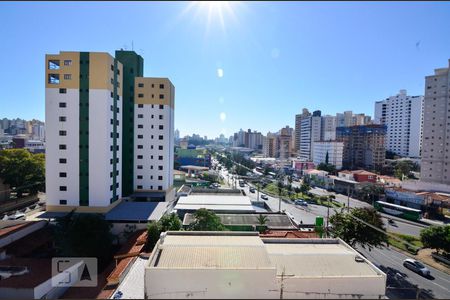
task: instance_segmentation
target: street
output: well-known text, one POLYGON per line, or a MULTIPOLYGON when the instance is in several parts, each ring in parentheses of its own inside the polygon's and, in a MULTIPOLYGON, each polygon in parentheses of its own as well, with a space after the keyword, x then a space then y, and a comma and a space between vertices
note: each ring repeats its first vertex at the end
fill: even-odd
POLYGON ((359 251, 369 260, 386 273, 388 277, 387 284, 387 291, 386 295, 390 298, 416 298, 416 290, 413 288, 416 284, 421 289, 420 298, 425 298, 450 299, 450 275, 444 273, 427 265, 427 267, 431 272, 431 276, 426 278, 408 269, 403 266, 403 260, 409 257, 391 248, 389 249, 385 247, 381 249, 375 248, 369 251, 360 247, 355 247, 359 251), (411 288, 413 289, 404 289, 406 288, 411 288))

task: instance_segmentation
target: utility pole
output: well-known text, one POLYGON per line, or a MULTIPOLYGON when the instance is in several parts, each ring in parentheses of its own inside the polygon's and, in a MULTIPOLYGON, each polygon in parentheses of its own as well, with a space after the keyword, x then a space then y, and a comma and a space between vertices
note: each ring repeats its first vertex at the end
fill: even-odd
POLYGON ((347 193, 348 197, 347 202, 347 212, 349 212, 350 206, 349 201, 350 203, 350 187, 348 184, 347 189, 347 193))
POLYGON ((327 238, 329 237, 328 233, 329 223, 329 213, 330 201, 330 197, 328 196, 327 214, 326 232, 326 236, 327 238))

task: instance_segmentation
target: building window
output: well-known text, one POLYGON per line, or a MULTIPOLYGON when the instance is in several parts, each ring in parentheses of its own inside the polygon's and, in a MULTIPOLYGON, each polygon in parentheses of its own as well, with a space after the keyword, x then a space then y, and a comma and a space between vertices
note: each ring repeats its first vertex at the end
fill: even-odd
POLYGON ((143 108, 144 107, 143 104, 138 104, 138 108, 143 108))
POLYGON ((143 118, 143 114, 138 114, 138 118, 143 118))
POLYGON ((59 186, 59 190, 62 191, 67 191, 67 187, 65 186, 59 186))
POLYGON ((64 102, 59 102, 59 107, 61 108, 65 108, 66 107, 66 103, 64 102))
POLYGON ((138 83, 138 87, 141 88, 145 87, 144 86, 144 83, 138 83))
POLYGON ((160 89, 164 89, 164 84, 160 84, 159 87, 160 89))
POLYGON ((143 176, 141 175, 139 175, 138 174, 137 179, 143 179, 143 176))
POLYGON ((59 175, 59 177, 67 177, 67 173, 63 172, 60 172, 59 175))
POLYGON ((138 164, 137 169, 143 169, 143 166, 141 165, 139 165, 138 164))
POLYGON ((158 166, 158 170, 163 170, 163 166, 158 166))
POLYGON ((164 99, 164 95, 163 94, 159 94, 159 99, 164 99))
POLYGON ((138 124, 138 128, 141 129, 143 129, 143 124, 138 124))
POLYGON ((162 130, 164 129, 163 125, 159 125, 159 129, 162 130))
POLYGON ((163 160, 163 156, 158 156, 158 160, 163 160))
POLYGON ((59 161, 59 163, 64 164, 68 163, 67 162, 67 159, 63 158, 60 158, 59 161))
POLYGON ((59 130, 59 135, 62 136, 66 136, 67 134, 67 132, 63 130, 61 130, 60 132, 59 130))
POLYGON ((158 186, 158 190, 163 190, 163 187, 162 186, 158 186))
POLYGON ((66 122, 66 117, 64 116, 60 116, 59 119, 60 122, 66 122))
POLYGON ((138 135, 138 139, 143 139, 143 135, 138 135))
POLYGON ((140 93, 138 94, 138 98, 143 98, 144 96, 144 94, 140 93))
POLYGON ((161 145, 159 145, 158 148, 159 150, 163 150, 163 146, 161 145))
POLYGON ((62 205, 67 205, 67 200, 59 200, 59 204, 62 205))
POLYGON ((163 140, 163 135, 159 135, 159 140, 163 140))
POLYGON ((138 145, 137 148, 139 149, 143 149, 143 145, 138 145))
POLYGON ((164 109, 164 105, 159 105, 159 109, 164 109))
POLYGON ((138 154, 137 159, 143 159, 143 155, 139 155, 138 154))
POLYGON ((68 66, 72 65, 72 60, 64 60, 64 66, 68 66))
POLYGON ((138 184, 137 189, 143 189, 143 186, 141 185, 139 185, 138 184))
POLYGON ((66 150, 66 145, 64 144, 60 144, 59 147, 60 150, 66 150))
POLYGON ((163 115, 159 115, 159 119, 162 120, 163 120, 163 115))
POLYGON ((163 176, 158 176, 158 180, 163 180, 163 176))
POLYGON ((72 79, 71 74, 64 74, 64 80, 71 80, 72 79))
POLYGON ((59 84, 60 82, 60 78, 59 74, 49 74, 48 77, 48 83, 51 84, 59 84))
POLYGON ((67 93, 67 89, 65 88, 60 88, 59 91, 60 94, 66 94, 67 93))
POLYGON ((51 70, 56 70, 60 69, 60 60, 49 60, 48 63, 48 69, 51 70))

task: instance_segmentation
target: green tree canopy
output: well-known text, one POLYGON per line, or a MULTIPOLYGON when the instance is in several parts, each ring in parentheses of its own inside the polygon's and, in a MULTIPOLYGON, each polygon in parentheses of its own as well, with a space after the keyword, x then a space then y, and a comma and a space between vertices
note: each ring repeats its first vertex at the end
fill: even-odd
POLYGON ((447 253, 450 253, 450 225, 445 226, 431 226, 427 228, 421 230, 420 237, 424 247, 435 249, 439 253, 440 249, 447 253))
POLYGON ((152 221, 148 223, 147 228, 147 239, 146 246, 147 250, 152 251, 158 240, 159 240, 161 232, 157 222, 153 221, 152 221))
POLYGON ((300 192, 304 194, 308 193, 311 188, 309 184, 305 183, 303 183, 300 187, 300 192))
POLYGON ((333 174, 336 173, 336 168, 333 164, 325 163, 321 163, 317 166, 317 170, 320 170, 328 172, 333 174))
POLYGON ((161 232, 169 231, 169 230, 173 231, 177 231, 182 229, 182 223, 177 214, 173 213, 169 214, 167 214, 162 217, 161 218, 157 223, 159 228, 161 232))
POLYGON ((112 225, 104 219, 103 215, 99 214, 75 214, 72 212, 65 216, 56 219, 55 236, 56 247, 59 251, 59 255, 71 257, 96 257, 99 261, 100 266, 104 266, 112 257, 113 251, 112 244, 114 237, 110 231, 112 225))
POLYGON ((25 149, 7 149, 0 151, 0 176, 4 181, 4 183, 8 184, 12 187, 17 189, 17 194, 19 198, 23 192, 29 192, 35 194, 40 190, 44 190, 45 184, 45 158, 44 154, 33 154, 25 149))
POLYGON ((408 177, 407 178, 411 177, 411 172, 417 170, 418 168, 418 166, 413 162, 409 160, 402 160, 397 162, 395 167, 394 170, 395 177, 399 178, 399 179, 403 180, 404 177, 408 177))
POLYGON ((203 208, 202 208, 198 210, 194 213, 195 221, 189 225, 189 230, 196 231, 222 231, 226 230, 225 226, 222 224, 220 218, 213 212, 203 208))
POLYGON ((380 214, 372 208, 355 208, 349 213, 345 213, 343 209, 341 211, 337 212, 330 218, 330 222, 332 225, 332 230, 333 234, 339 237, 352 246, 358 244, 365 248, 366 246, 370 250, 374 247, 378 247, 387 242, 387 238, 386 234, 374 229, 360 221, 356 220, 359 219, 383 231, 385 230, 380 214))

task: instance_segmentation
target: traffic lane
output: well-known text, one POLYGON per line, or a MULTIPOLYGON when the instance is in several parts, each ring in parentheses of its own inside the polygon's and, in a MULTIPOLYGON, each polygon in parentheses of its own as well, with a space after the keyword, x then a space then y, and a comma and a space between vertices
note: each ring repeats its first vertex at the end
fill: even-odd
POLYGON ((413 225, 399 221, 394 221, 394 224, 389 224, 388 219, 389 218, 383 217, 382 218, 385 227, 387 231, 395 233, 411 235, 416 237, 420 237, 420 231, 424 228, 422 227, 413 225))
POLYGON ((382 247, 381 249, 375 248, 369 251, 358 246, 357 249, 369 260, 378 266, 385 269, 388 268, 391 276, 397 273, 401 274, 403 277, 403 287, 405 287, 409 284, 416 285, 425 290, 430 297, 441 299, 446 299, 450 298, 450 276, 438 270, 427 265, 427 267, 431 272, 431 277, 427 278, 420 275, 408 269, 403 266, 403 260, 409 257, 391 248, 382 247))

